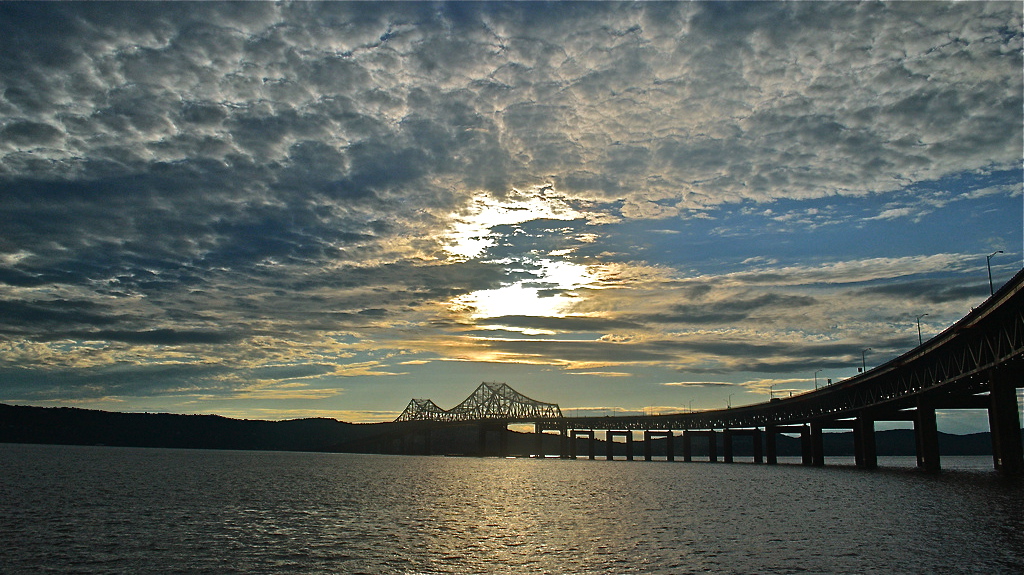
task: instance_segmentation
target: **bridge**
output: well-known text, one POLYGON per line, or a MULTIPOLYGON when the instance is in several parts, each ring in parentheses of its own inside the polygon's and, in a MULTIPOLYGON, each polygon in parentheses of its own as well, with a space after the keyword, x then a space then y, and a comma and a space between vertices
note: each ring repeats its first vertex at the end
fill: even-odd
POLYGON ((493 419, 516 421, 531 421, 563 417, 557 404, 536 401, 516 391, 505 383, 483 382, 468 398, 450 410, 444 410, 429 399, 412 399, 406 408, 396 421, 401 422, 422 421, 449 422, 460 422, 493 419))
POLYGON ((479 428, 479 454, 485 453, 488 432, 499 432, 499 455, 507 455, 507 429, 510 424, 534 424, 536 444, 533 455, 544 457, 545 438, 555 432, 559 438, 559 457, 575 459, 579 437, 588 440, 588 457, 595 458, 594 444, 597 433, 604 431, 607 459, 613 459, 613 439, 624 436, 627 446, 627 459, 632 459, 634 434, 643 432, 644 460, 652 460, 652 439, 665 440, 667 460, 675 460, 675 443, 681 440, 683 460, 692 461, 694 439, 706 441, 709 461, 718 461, 718 444, 722 445, 722 461, 733 462, 733 437, 751 437, 754 463, 776 464, 778 460, 776 447, 778 434, 799 435, 803 465, 824 466, 823 432, 828 428, 853 431, 856 466, 868 469, 877 468, 876 422, 909 421, 914 425, 918 466, 932 472, 941 470, 935 410, 987 409, 995 468, 1006 474, 1024 474, 1024 458, 1016 389, 1024 387, 1024 271, 1020 272, 987 300, 937 336, 893 360, 849 379, 789 398, 727 409, 665 415, 586 417, 564 417, 557 405, 530 399, 503 383, 482 383, 471 396, 450 411, 439 408, 432 400, 413 399, 396 421, 402 425, 401 436, 420 434, 430 454, 430 430, 444 425, 473 424, 479 428))

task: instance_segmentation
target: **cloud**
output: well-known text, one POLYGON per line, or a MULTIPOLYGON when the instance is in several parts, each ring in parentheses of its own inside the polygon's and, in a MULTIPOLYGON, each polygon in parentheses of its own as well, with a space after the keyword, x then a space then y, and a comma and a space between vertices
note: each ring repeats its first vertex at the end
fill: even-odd
POLYGON ((640 321, 654 323, 669 323, 718 324, 735 322, 747 319, 760 310, 774 307, 792 313, 794 309, 814 305, 818 301, 809 296, 768 293, 745 299, 733 299, 693 304, 674 304, 668 313, 647 315, 636 318, 640 321))
POLYGON ((734 383, 722 382, 696 381, 698 382, 674 382, 662 383, 663 386, 676 387, 731 387, 735 385, 734 383))
MULTIPOLYGON (((68 397, 201 392, 226 396, 245 384, 222 379, 229 367, 256 368, 286 361, 341 364, 335 377, 391 377, 405 370, 368 355, 379 349, 422 354, 405 366, 447 358, 564 367, 656 364, 698 370, 803 368, 816 352, 835 361, 899 314, 873 305, 876 298, 935 304, 937 316, 970 301, 977 284, 946 279, 976 266, 976 246, 949 245, 910 253, 840 253, 802 263, 786 256, 783 243, 735 254, 714 252, 709 243, 750 237, 751 221, 774 233, 915 220, 970 202, 1020 196, 1022 47, 1020 10, 1014 3, 447 3, 141 4, 0 3, 0 51, 16 56, 0 60, 0 354, 0 366, 84 368, 68 397), (485 324, 555 336, 502 339, 451 305, 458 298, 526 282, 572 304, 560 317, 535 317, 523 309, 502 311, 485 324), (484 249, 455 258, 450 242, 474 216, 484 249), (553 262, 587 268, 590 280, 562 284, 551 279, 553 262), (841 348, 750 343, 799 337, 842 342, 841 348), (105 375, 128 365, 151 386, 105 375), (483 221, 482 215, 533 209, 523 218, 483 221), (889 285, 898 280, 927 291, 927 296, 889 285), (938 189, 968 173, 979 181, 938 189)), ((38 389, 58 389, 48 371, 38 389)))

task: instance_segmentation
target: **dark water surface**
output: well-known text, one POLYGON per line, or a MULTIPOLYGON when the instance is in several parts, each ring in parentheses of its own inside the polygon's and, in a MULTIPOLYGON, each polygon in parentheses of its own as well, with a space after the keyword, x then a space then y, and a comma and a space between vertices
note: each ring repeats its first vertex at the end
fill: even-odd
POLYGON ((1024 573, 1024 482, 993 473, 990 458, 945 458, 943 474, 928 475, 909 468, 913 460, 881 459, 882 465, 906 465, 868 472, 845 466, 814 468, 789 465, 494 459, 51 446, 0 444, 0 573, 302 573, 439 574, 636 573, 1024 573))

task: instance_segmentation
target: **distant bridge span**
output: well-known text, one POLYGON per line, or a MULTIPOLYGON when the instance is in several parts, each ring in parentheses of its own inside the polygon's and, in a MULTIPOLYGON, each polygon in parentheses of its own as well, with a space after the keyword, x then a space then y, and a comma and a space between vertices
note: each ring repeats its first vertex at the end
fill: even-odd
MULTIPOLYGON (((506 385, 483 383, 469 398, 452 410, 443 410, 429 400, 413 400, 397 421, 430 425, 475 422, 483 429, 505 429, 509 423, 533 423, 538 436, 536 454, 543 457, 543 431, 557 431, 561 438, 561 457, 575 457, 576 436, 589 438, 592 459, 595 430, 603 430, 608 437, 623 436, 631 444, 634 431, 644 431, 645 459, 650 459, 652 437, 665 437, 670 461, 674 456, 675 431, 682 431, 684 459, 689 460, 692 437, 708 438, 710 460, 717 460, 717 434, 722 434, 725 461, 732 461, 732 436, 753 435, 755 462, 776 463, 775 444, 777 433, 800 433, 805 465, 824 465, 822 430, 827 429, 851 429, 854 433, 856 460, 859 467, 877 467, 874 426, 877 421, 913 421, 916 434, 918 465, 929 472, 940 470, 938 439, 935 413, 937 409, 987 409, 989 418, 995 468, 1009 474, 1024 473, 1024 463, 1016 389, 1024 386, 1024 271, 1019 272, 995 294, 955 324, 922 345, 878 367, 835 384, 789 398, 729 409, 651 416, 563 417, 557 405, 529 399, 506 385)), ((607 442, 609 460, 612 445, 607 442)))

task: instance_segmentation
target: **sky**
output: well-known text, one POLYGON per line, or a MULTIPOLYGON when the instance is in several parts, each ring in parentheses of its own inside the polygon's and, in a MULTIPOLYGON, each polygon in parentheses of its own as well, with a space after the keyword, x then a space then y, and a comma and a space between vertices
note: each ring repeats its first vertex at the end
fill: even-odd
MULTIPOLYGON (((989 296, 988 263, 996 290, 1021 268, 1024 255, 1022 13, 1020 2, 576 3, 3 3, 0 16, 0 403, 141 412, 208 413, 251 419, 330 417, 353 422, 390 421, 415 397, 452 408, 484 381, 505 382, 529 397, 559 404, 566 415, 664 413, 745 405, 814 389, 894 358, 951 325, 989 296)), ((941 413, 940 428, 957 432, 986 430, 983 412, 941 413)))

